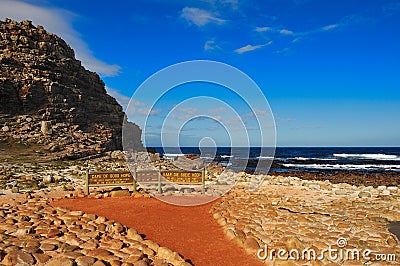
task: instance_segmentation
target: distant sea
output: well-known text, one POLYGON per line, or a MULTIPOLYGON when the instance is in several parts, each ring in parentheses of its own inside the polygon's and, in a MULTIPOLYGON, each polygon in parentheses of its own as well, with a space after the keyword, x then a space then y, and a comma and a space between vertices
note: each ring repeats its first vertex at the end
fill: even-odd
MULTIPOLYGON (((207 161, 214 161, 226 166, 233 168, 248 158, 248 162, 245 167, 245 170, 254 170, 256 165, 260 161, 267 165, 272 163, 271 170, 278 172, 293 171, 305 171, 309 172, 332 171, 384 172, 391 171, 400 172, 400 147, 280 147, 276 148, 274 157, 260 155, 261 147, 243 148, 239 148, 219 147, 215 150, 214 148, 204 148, 190 147, 182 147, 178 150, 170 148, 155 147, 156 151, 160 153, 165 158, 172 159, 183 154, 194 154, 198 155, 207 161)), ((258 168, 258 170, 269 170, 267 169, 262 169, 258 168)))

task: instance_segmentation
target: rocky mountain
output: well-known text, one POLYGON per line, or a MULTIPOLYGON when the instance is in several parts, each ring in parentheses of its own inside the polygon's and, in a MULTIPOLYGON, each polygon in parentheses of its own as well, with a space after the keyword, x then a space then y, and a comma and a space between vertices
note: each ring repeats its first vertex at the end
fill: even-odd
MULTIPOLYGON (((106 92, 104 83, 96 73, 86 70, 75 57, 74 51, 66 42, 56 35, 49 33, 41 26, 35 26, 29 21, 18 22, 7 19, 0 22, 0 140, 4 142, 19 142, 43 145, 49 153, 55 153, 61 158, 75 158, 122 148, 122 125, 126 117, 121 107, 113 97, 109 96, 106 92)), ((143 149, 140 138, 142 130, 132 122, 129 126, 129 132, 135 136, 134 140, 131 144, 132 149, 143 149)))

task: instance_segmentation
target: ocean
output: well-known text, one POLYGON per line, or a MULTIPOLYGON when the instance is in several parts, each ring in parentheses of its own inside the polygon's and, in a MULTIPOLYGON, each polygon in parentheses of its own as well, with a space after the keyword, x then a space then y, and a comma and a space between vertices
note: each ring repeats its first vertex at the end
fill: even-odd
POLYGON ((194 154, 198 155, 207 161, 214 161, 234 169, 240 168, 243 163, 245 164, 245 170, 254 170, 256 165, 260 162, 258 170, 267 170, 270 165, 270 169, 277 172, 294 171, 304 171, 308 172, 325 171, 346 171, 369 172, 400 172, 400 147, 277 147, 275 151, 275 157, 268 155, 266 156, 260 155, 261 147, 243 148, 231 148, 227 147, 209 148, 183 147, 179 149, 155 147, 156 152, 158 152, 165 158, 172 159, 183 154, 194 154))

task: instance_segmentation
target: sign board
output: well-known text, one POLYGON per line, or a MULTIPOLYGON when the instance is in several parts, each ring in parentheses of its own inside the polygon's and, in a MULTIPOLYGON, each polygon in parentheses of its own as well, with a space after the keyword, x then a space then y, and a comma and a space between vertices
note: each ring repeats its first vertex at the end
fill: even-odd
POLYGON ((143 183, 150 182, 148 183, 154 182, 158 182, 159 172, 154 170, 144 170, 142 171, 138 171, 136 172, 137 178, 137 182, 142 183, 143 183))
POLYGON ((171 182, 182 183, 201 183, 202 181, 202 172, 200 171, 196 172, 192 171, 161 171, 161 175, 167 180, 171 182))
POLYGON ((137 182, 142 183, 158 183, 158 189, 161 194, 161 184, 167 182, 167 181, 176 183, 185 184, 203 184, 203 190, 204 192, 205 178, 205 170, 202 171, 160 171, 150 170, 134 171, 133 176, 131 172, 98 172, 90 173, 87 169, 86 180, 86 193, 89 194, 89 186, 108 186, 129 185, 133 185, 135 192, 136 188, 137 182))
POLYGON ((134 179, 130 172, 98 172, 96 173, 89 173, 88 176, 89 185, 95 186, 98 185, 112 185, 133 184, 134 180, 134 179))

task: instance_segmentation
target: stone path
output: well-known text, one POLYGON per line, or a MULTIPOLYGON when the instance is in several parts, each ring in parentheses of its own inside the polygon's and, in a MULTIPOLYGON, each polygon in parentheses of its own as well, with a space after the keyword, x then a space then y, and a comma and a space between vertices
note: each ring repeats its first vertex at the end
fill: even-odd
POLYGON ((82 210, 104 216, 136 229, 158 243, 169 247, 182 253, 185 259, 189 259, 194 265, 214 266, 239 265, 263 265, 260 261, 229 241, 213 218, 209 211, 213 203, 192 207, 184 207, 167 204, 151 198, 144 198, 134 199, 131 197, 119 198, 89 199, 86 198, 74 199, 67 199, 56 202, 57 205, 77 210, 82 210))
POLYGON ((368 250, 373 251, 369 259, 363 259, 360 254, 361 261, 346 260, 324 259, 320 261, 294 260, 283 261, 276 258, 272 260, 266 259, 265 263, 273 265, 333 265, 359 265, 363 262, 374 265, 400 264, 400 247, 399 242, 393 234, 388 231, 388 222, 400 221, 400 196, 398 188, 394 187, 390 188, 382 187, 375 189, 371 187, 358 187, 345 184, 333 184, 321 181, 306 181, 294 178, 268 176, 262 188, 257 192, 249 192, 244 185, 232 191, 212 207, 213 216, 222 227, 227 237, 250 252, 256 254, 258 248, 281 249, 288 251, 295 249, 301 252, 306 249, 312 249, 319 251, 330 246, 345 251, 349 249, 368 250), (376 254, 394 254, 398 262, 377 261, 376 254))
POLYGON ((3 202, 0 206, 0 265, 39 265, 60 266, 69 265, 84 266, 88 265, 101 266, 163 265, 190 265, 176 252, 165 246, 161 246, 139 234, 135 229, 126 227, 120 223, 98 215, 85 213, 81 210, 71 211, 65 208, 49 206, 50 200, 36 193, 36 197, 24 199, 8 199, 8 203, 3 202))

